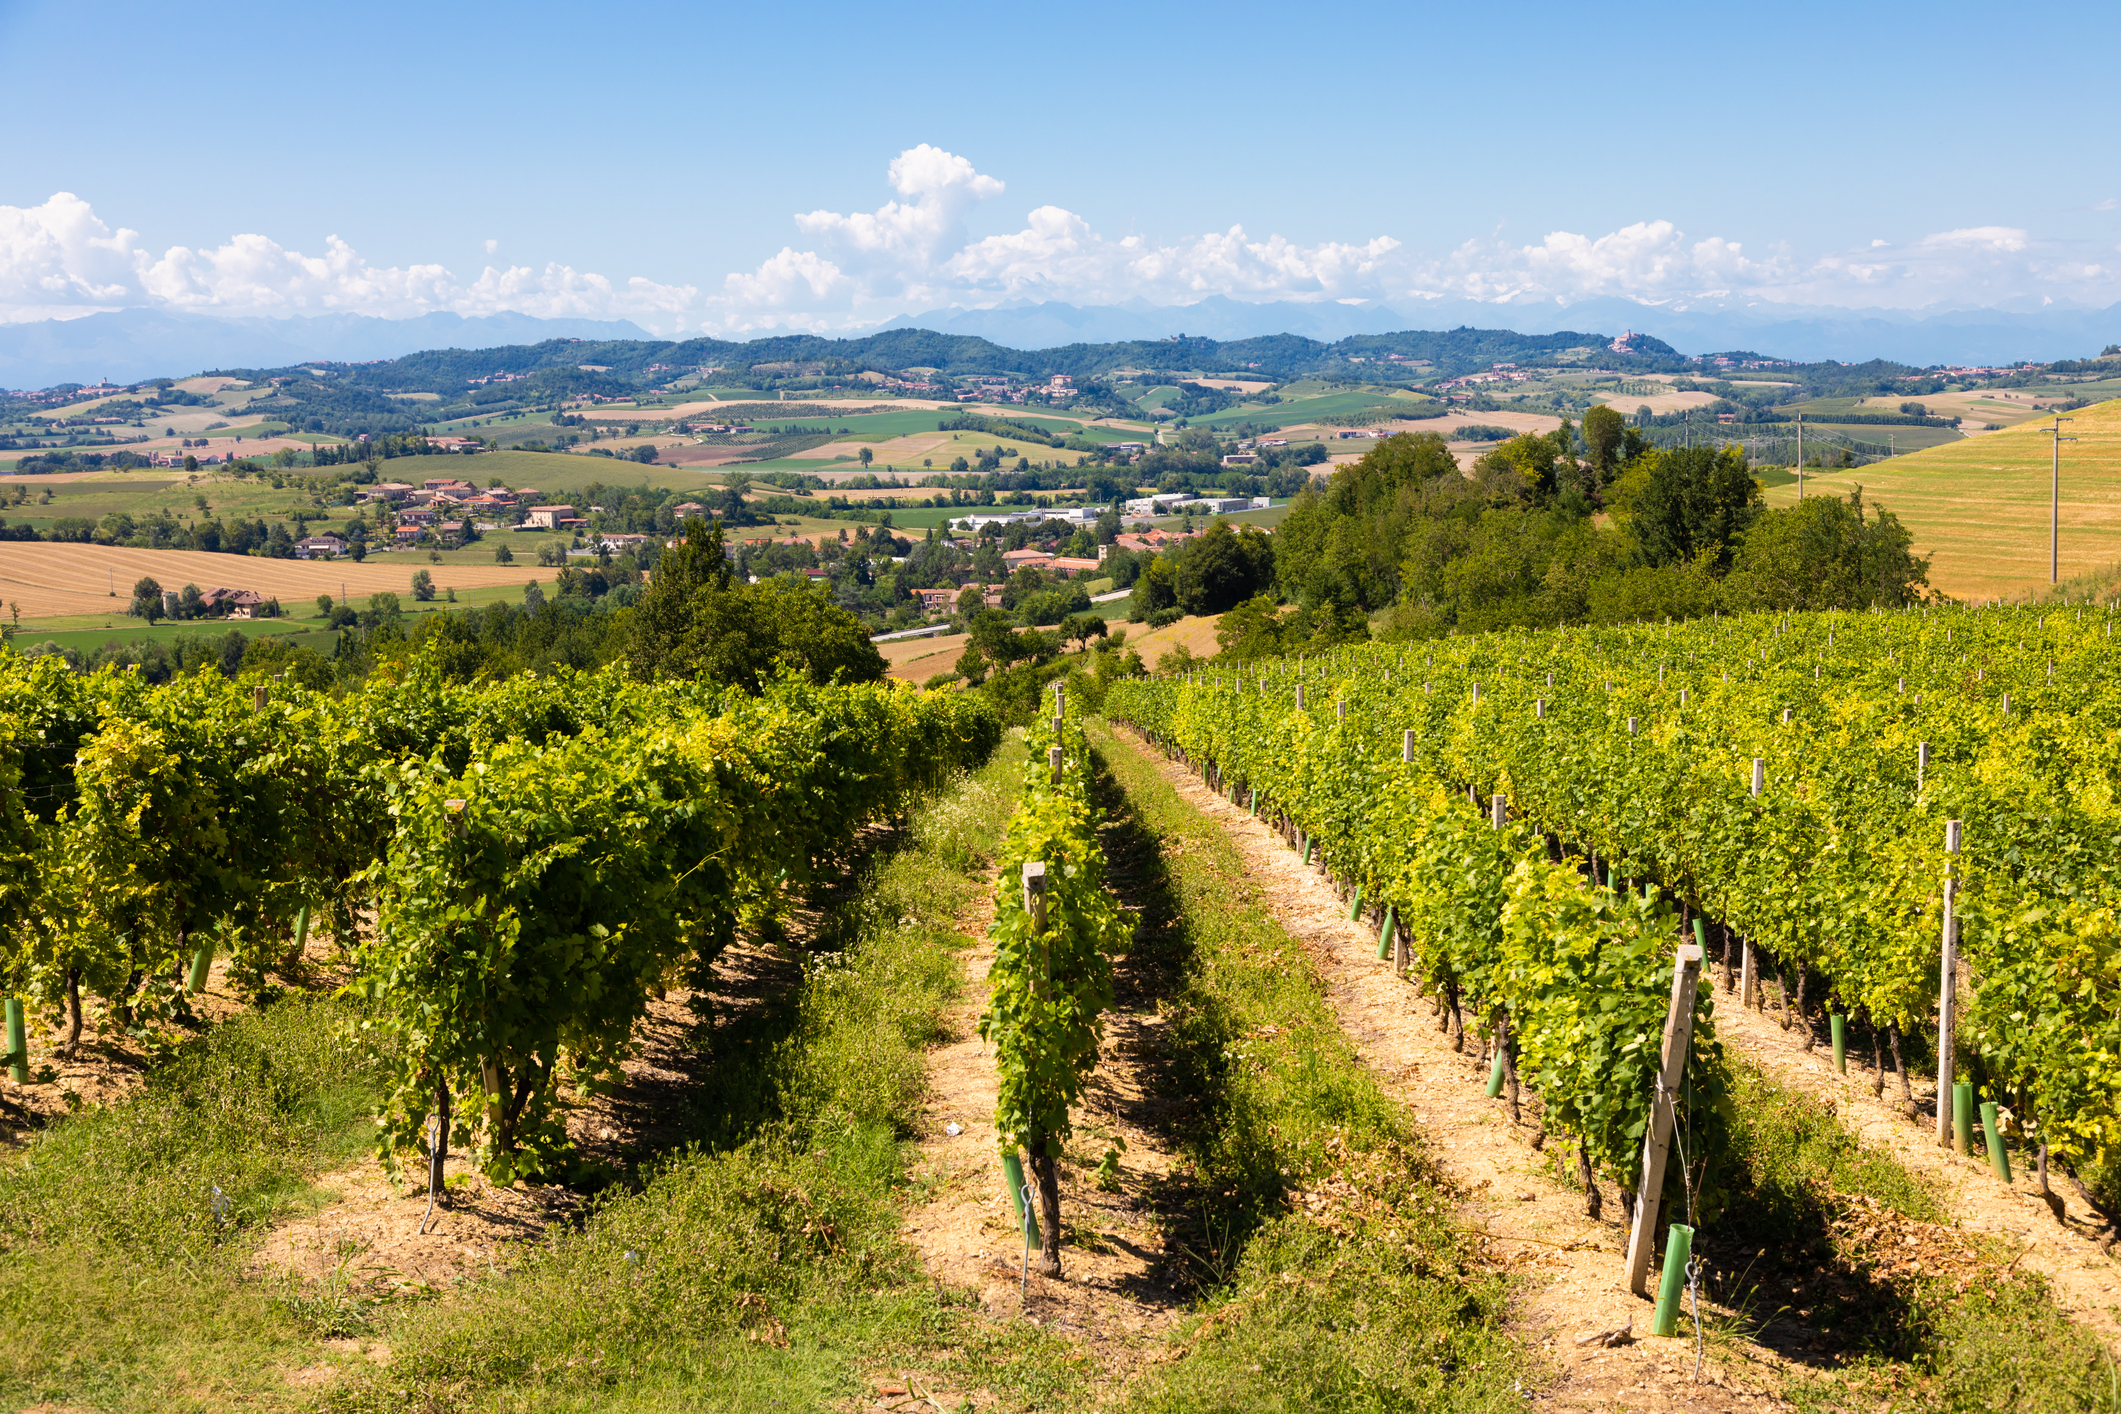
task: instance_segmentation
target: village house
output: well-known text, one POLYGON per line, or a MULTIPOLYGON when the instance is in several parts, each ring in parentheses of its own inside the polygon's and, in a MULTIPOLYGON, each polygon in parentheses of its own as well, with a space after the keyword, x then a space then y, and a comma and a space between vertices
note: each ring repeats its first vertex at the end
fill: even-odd
POLYGON ((526 528, 554 530, 560 529, 563 521, 573 519, 574 509, 571 505, 557 504, 532 506, 528 509, 525 522, 526 528))
POLYGON ((294 550, 295 557, 299 559, 332 558, 344 556, 348 550, 348 543, 337 534, 327 533, 307 537, 295 543, 294 550))
POLYGON ((1063 579, 1086 573, 1095 573, 1101 561, 1093 558, 1056 556, 1044 567, 1051 573, 1063 579))
POLYGON ((200 603, 202 612, 239 619, 253 619, 266 603, 265 598, 253 591, 216 587, 202 592, 200 603))

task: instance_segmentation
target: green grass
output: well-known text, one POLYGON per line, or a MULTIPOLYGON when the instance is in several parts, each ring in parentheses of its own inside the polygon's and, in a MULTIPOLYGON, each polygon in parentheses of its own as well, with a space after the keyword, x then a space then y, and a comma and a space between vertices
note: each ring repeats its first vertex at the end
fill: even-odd
POLYGON ((1859 1142, 1825 1104, 1788 1089, 1742 1060, 1732 1065, 1732 1143, 1711 1184, 1721 1189, 1694 1245, 1709 1269, 1707 1288, 1724 1303, 1743 1310, 1746 1327, 1798 1318, 1814 1332, 1815 1363, 1791 1372, 1783 1394, 1808 1414, 1890 1402, 1893 1409, 1958 1414, 1999 1409, 2050 1411, 2103 1410, 2111 1363, 2096 1337, 2058 1311, 2041 1278, 2014 1270, 2006 1244, 1987 1243, 1978 1275, 1965 1282, 1882 1273, 1881 1252, 1855 1234, 1872 1220, 1835 1225, 1842 1214, 1885 1211, 1916 1223, 1953 1226, 1935 1187, 1902 1166, 1888 1151, 1859 1142))
MULTIPOLYGON (((313 600, 284 605, 293 616, 270 620, 223 620, 163 621, 153 625, 118 614, 109 616, 77 615, 23 620, 13 639, 18 647, 32 647, 50 641, 84 652, 109 642, 169 642, 181 637, 203 636, 219 639, 232 629, 251 637, 287 636, 291 646, 307 646, 329 656, 336 646, 336 635, 314 611, 313 600)), ((398 593, 401 611, 407 616, 480 607, 493 602, 520 603, 524 589, 516 584, 463 589, 454 603, 441 598, 422 603, 413 599, 409 588, 398 593)), ((356 596, 350 601, 357 609, 366 606, 366 596, 356 596)), ((406 560, 408 572, 426 562, 423 554, 417 563, 406 560)))
POLYGON ((1202 1316, 1178 1337, 1190 1350, 1184 1361, 1151 1364, 1121 1404, 1133 1410, 1520 1410, 1538 1371, 1535 1359, 1504 1330, 1509 1284, 1478 1260, 1408 1116, 1380 1087, 1342 1032, 1308 956, 1277 924, 1226 832, 1177 795, 1145 756, 1099 727, 1091 737, 1110 773, 1108 850, 1117 887, 1140 908, 1135 964, 1164 972, 1159 1010, 1173 1055, 1164 1090, 1189 1097, 1174 1199, 1195 1216, 1177 1235, 1204 1295, 1202 1316), (1291 1200, 1334 1179, 1316 1209, 1291 1200))
POLYGON ((0 1314, 10 1335, 0 1343, 0 1401, 14 1408, 46 1402, 125 1410, 291 1407, 298 1403, 281 1370, 323 1358, 323 1350, 266 1283, 243 1278, 243 1263, 268 1224, 307 1199, 309 1180, 358 1154, 372 1136, 373 1062, 348 1042, 346 1005, 297 998, 223 1026, 183 1047, 133 1099, 112 1107, 88 1109, 36 1137, 23 1157, 0 1169, 0 1314))

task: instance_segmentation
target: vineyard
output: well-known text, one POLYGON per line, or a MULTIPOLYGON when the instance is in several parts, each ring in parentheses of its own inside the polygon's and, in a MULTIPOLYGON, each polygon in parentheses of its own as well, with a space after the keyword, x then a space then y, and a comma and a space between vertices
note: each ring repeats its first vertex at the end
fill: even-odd
POLYGON ((282 683, 231 684, 211 674, 149 688, 128 673, 72 677, 53 659, 0 658, 0 784, 18 807, 4 812, 0 923, 15 1080, 26 1081, 23 1004, 79 1041, 85 998, 127 1028, 186 1017, 218 954, 237 990, 262 1000, 316 922, 348 946, 369 1050, 390 1069, 380 1143, 387 1163, 418 1157, 437 1183, 449 1149, 471 1145, 481 1171, 498 1182, 551 1170, 568 1147, 559 1112, 563 1085, 584 1095, 609 1082, 651 995, 701 975, 742 930, 768 926, 822 869, 836 868, 865 825, 897 815, 920 793, 986 759, 999 727, 981 701, 884 685, 826 689, 785 681, 759 697, 686 683, 643 685, 612 673, 452 686, 426 663, 339 700, 282 683))
MULTIPOLYGON (((1693 1410, 1736 1388, 1774 1393, 1766 1408, 1912 1407, 2121 1409, 2112 1352, 2047 1285, 2054 1261, 1970 1234, 1951 1196, 1855 1133, 1858 1120, 1761 1065, 1760 1036, 1813 1038, 1896 1092, 1891 1126, 2030 1171, 2110 1214, 2121 1143, 2121 988, 2112 612, 1943 609, 1472 636, 1114 681, 1094 722, 1057 682, 1031 727, 1007 730, 979 694, 770 679, 756 692, 602 672, 458 683, 418 655, 337 696, 256 674, 147 683, 0 653, 0 960, 14 1116, 79 1049, 134 1062, 138 1086, 28 1121, 0 1175, 1 1398, 148 1409, 184 1380, 202 1407, 845 1407, 858 1389, 892 1410, 1613 1407, 1653 1384, 1693 1410), (1662 1254, 1655 1319, 1637 1330, 1638 1296, 1662 1254)), ((2080 1228, 2076 1288, 2111 1290, 2080 1228)))
MULTIPOLYGON (((2121 858, 2115 734, 2121 709, 2111 609, 1732 617, 1680 625, 1491 635, 1407 648, 1374 646, 1114 687, 1106 709, 1203 770, 1338 878, 1458 1034, 1483 1034, 1495 1048, 1497 1082, 1535 1088, 1546 1133, 1571 1141, 1587 1187, 1595 1169, 1631 1192, 1638 1180, 1665 998, 1682 938, 1702 944, 1751 1005, 1766 1006, 1770 978, 1784 1025, 1812 1029, 1822 1008, 1838 1048, 1868 1035, 1882 1085, 1889 1053, 1910 1116, 1922 1105, 1908 1072, 1936 1062, 1943 1002, 1942 1138, 1968 1144, 1974 1104, 2000 1169, 2007 1140, 2031 1155, 2044 1191, 2050 1168, 2109 1199, 2121 1148, 2121 858), (1941 987, 1946 938, 1957 955, 1952 988, 1941 987)), ((1710 979, 1702 978, 1677 1126, 1693 1145, 1665 1199, 1714 1212, 1722 1102, 1710 979)))

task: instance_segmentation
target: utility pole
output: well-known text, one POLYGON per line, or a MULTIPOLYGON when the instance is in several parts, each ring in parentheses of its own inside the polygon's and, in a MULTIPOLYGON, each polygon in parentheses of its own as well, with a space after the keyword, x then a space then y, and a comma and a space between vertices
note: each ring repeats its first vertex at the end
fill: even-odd
POLYGON ((2051 517, 2050 558, 2051 584, 2059 583, 2059 449, 2063 440, 2078 440, 2073 437, 2064 437, 2060 432, 2060 423, 2075 419, 2056 415, 2051 433, 2053 440, 2053 455, 2051 479, 2051 517))
POLYGON ((1797 415, 1797 447, 1796 451, 1797 469, 1798 499, 1802 500, 1804 496, 1803 416, 1801 412, 1797 415))

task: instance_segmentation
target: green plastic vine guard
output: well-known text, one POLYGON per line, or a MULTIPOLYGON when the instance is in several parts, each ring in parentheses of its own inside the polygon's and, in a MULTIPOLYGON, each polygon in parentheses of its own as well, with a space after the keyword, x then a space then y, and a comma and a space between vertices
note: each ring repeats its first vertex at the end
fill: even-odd
POLYGON ((1681 1298, 1685 1288, 1685 1272, 1690 1259, 1694 1228, 1674 1222, 1669 1228, 1667 1245, 1653 1321, 1652 1334, 1661 1337, 1676 1336, 1681 1298))
POLYGON ((1395 923, 1395 907, 1388 906, 1379 934, 1377 959, 1381 961, 1390 959, 1395 923))
POLYGON ((1846 1017, 1839 1014, 1833 1014, 1829 1017, 1833 1059, 1836 1071, 1846 1075, 1846 1017))
POLYGON ((7 1058, 13 1080, 18 1084, 28 1084, 28 1078, 26 1029, 23 1004, 19 998, 10 997, 5 1000, 5 1019, 7 1058))
POLYGON ((1961 1155, 1968 1155, 1972 1149, 1972 1119, 1974 1110, 1973 1087, 1972 1082, 1956 1082, 1953 1087, 1953 1126, 1954 1148, 1961 1155))
POLYGON ((1025 1176, 1020 1154, 1015 1151, 1004 1151, 1001 1156, 1005 1180, 1019 1229, 1025 1233, 1028 1245, 1037 1246, 1041 1242, 1035 1214, 1024 1203, 1025 1176))
POLYGON ((1359 918, 1363 897, 1362 885, 1357 884, 1354 889, 1349 915, 1349 921, 1354 921, 1359 918))
POLYGON ((212 939, 210 934, 208 939, 194 954, 188 979, 187 991, 194 995, 204 991, 215 952, 212 939))
POLYGON ((1505 1080, 1505 1055, 1502 1045, 1498 1043, 1485 1092, 1487 1097, 1491 1099, 1499 1097, 1505 1080))
POLYGON ((1307 836, 1300 836, 1303 844, 1302 857, 1302 862, 1306 867, 1311 863, 1313 841, 1307 836))
POLYGON ((2011 1182, 2011 1172, 2008 1155, 1998 1120, 1998 1104, 1993 1101, 1981 1102, 1980 1113, 1989 1157, 1992 1168, 1999 1180, 2007 1184, 2011 1182))

